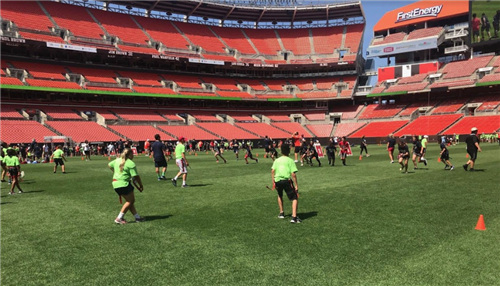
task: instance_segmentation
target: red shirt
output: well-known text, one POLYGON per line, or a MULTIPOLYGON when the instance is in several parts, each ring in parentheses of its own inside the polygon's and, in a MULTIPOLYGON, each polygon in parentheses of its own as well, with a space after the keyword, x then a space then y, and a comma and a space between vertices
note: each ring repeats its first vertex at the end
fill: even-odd
POLYGON ((293 135, 292 138, 294 141, 294 146, 296 147, 300 147, 301 145, 301 139, 299 135, 293 135))
POLYGON ((347 141, 341 141, 340 143, 339 141, 339 146, 341 150, 341 153, 346 153, 348 152, 349 144, 347 141))
POLYGON ((479 31, 480 25, 480 20, 477 18, 473 19, 472 20, 472 27, 473 31, 479 31))

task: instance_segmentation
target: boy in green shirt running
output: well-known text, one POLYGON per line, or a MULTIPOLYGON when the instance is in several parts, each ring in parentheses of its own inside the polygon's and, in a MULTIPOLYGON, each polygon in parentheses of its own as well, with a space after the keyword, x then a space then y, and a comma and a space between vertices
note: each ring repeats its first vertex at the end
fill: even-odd
POLYGON ((189 186, 186 184, 187 174, 187 168, 189 164, 186 159, 185 154, 185 138, 183 137, 179 137, 178 140, 175 150, 176 161, 176 165, 179 167, 179 171, 176 176, 172 179, 172 183, 175 188, 177 185, 177 180, 180 175, 182 175, 183 181, 182 188, 185 188, 189 186))
POLYGON ((57 166, 60 165, 62 170, 62 173, 65 174, 65 168, 64 161, 67 161, 64 155, 64 151, 62 149, 60 145, 56 147, 56 149, 51 156, 51 160, 54 160, 55 165, 54 166, 54 171, 52 172, 56 173, 57 169, 57 166))
POLYGON ((278 203, 280 211, 278 218, 284 218, 283 201, 283 191, 285 191, 289 199, 292 203, 292 214, 291 223, 301 223, 301 219, 297 216, 298 200, 299 196, 298 191, 298 186, 296 172, 298 171, 296 166, 294 160, 288 157, 290 153, 290 146, 284 143, 281 147, 282 156, 274 161, 273 163, 271 175, 273 183, 273 189, 276 189, 278 194, 278 203))

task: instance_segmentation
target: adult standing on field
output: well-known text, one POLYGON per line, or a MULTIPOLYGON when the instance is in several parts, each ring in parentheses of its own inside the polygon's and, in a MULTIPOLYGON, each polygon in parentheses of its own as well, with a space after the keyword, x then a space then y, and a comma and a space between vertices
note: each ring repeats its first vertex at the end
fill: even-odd
POLYGON ((63 160, 67 160, 66 159, 64 155, 64 151, 62 150, 60 145, 56 147, 56 149, 51 156, 51 161, 53 158, 54 162, 54 171, 52 172, 56 173, 57 169, 57 166, 60 165, 62 170, 62 173, 65 174, 65 165, 63 161, 63 160))
POLYGON ((466 138, 467 150, 468 156, 469 154, 469 159, 466 164, 463 165, 464 170, 467 171, 469 166, 470 166, 470 171, 474 171, 475 162, 477 158, 477 151, 481 152, 482 151, 479 145, 479 140, 477 136, 478 129, 474 126, 471 130, 471 134, 466 138))
POLYGON ((135 201, 134 188, 130 180, 137 182, 139 191, 143 192, 143 185, 140 177, 137 171, 135 163, 133 161, 134 156, 131 149, 124 149, 120 157, 109 163, 108 166, 114 174, 112 184, 115 191, 119 196, 124 198, 126 201, 123 205, 119 214, 114 223, 123 225, 127 223, 123 216, 130 210, 134 216, 136 222, 142 222, 146 220, 137 213, 135 206, 135 201))
POLYGON ((294 146, 295 162, 296 164, 298 161, 298 155, 300 151, 302 143, 301 141, 301 137, 299 136, 299 132, 296 132, 292 134, 292 138, 294 146))
POLYGON ((85 140, 85 142, 81 144, 81 148, 83 151, 85 157, 85 161, 89 161, 91 160, 90 157, 91 152, 90 145, 88 141, 89 140, 85 140))
POLYGON ((367 150, 367 141, 364 135, 363 135, 361 139, 360 148, 361 148, 360 152, 360 156, 362 156, 363 152, 364 150, 366 154, 366 157, 369 157, 370 156, 367 150))
POLYGON ((395 150, 396 141, 393 134, 390 134, 389 137, 387 144, 387 148, 391 162, 391 164, 394 163, 394 148, 395 150))
POLYGON ((186 159, 185 154, 185 138, 183 137, 179 137, 178 142, 175 149, 176 163, 179 168, 179 172, 178 173, 172 180, 172 184, 173 184, 175 188, 177 185, 177 181, 178 177, 182 175, 183 181, 182 187, 184 188, 189 186, 186 184, 187 174, 187 168, 189 164, 186 159))
POLYGON ((151 149, 152 151, 153 159, 155 166, 155 170, 157 174, 157 178, 159 182, 160 180, 165 179, 165 175, 167 168, 167 162, 165 157, 166 147, 164 143, 162 143, 161 138, 159 134, 155 134, 155 137, 154 135, 156 141, 152 144, 151 149), (159 169, 162 168, 162 172, 160 176, 160 174, 159 169))
POLYGON ((290 158, 288 156, 290 152, 290 146, 284 143, 281 147, 282 156, 273 162, 271 174, 273 185, 273 189, 276 189, 278 196, 278 203, 280 212, 278 218, 284 219, 283 198, 283 192, 284 190, 292 204, 292 212, 291 223, 301 223, 301 219, 297 215, 299 193, 298 195, 298 185, 296 173, 298 170, 294 161, 290 158))

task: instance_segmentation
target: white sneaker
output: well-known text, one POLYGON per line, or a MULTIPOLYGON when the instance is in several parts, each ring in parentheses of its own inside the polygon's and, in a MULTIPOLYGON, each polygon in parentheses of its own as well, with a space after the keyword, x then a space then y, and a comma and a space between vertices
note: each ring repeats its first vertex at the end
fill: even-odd
POLYGON ((298 163, 298 160, 293 161, 296 163, 298 163))

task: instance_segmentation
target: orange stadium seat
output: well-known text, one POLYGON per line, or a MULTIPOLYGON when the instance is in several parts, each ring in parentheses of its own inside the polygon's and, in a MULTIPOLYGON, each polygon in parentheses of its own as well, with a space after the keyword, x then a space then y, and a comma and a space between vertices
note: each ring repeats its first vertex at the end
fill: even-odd
POLYGON ((117 83, 115 79, 117 76, 115 72, 111 70, 101 69, 92 68, 72 67, 68 67, 71 71, 71 73, 80 74, 84 76, 85 78, 91 82, 112 83, 116 84, 117 83))
POLYGON ((291 134, 289 134, 275 127, 265 123, 237 123, 236 126, 238 126, 253 133, 257 134, 261 137, 268 136, 271 138, 287 138, 291 137, 291 134))
POLYGON ((111 141, 115 141, 121 137, 108 130, 104 127, 100 125, 95 122, 89 121, 47 121, 47 124, 65 136, 71 137, 73 141, 78 142, 82 142, 86 140, 93 142, 111 141))
POLYGON ((357 53, 360 45, 362 36, 363 36, 364 24, 356 24, 354 25, 347 25, 346 27, 347 31, 345 39, 345 43, 344 47, 349 48, 350 53, 355 54, 357 53))
POLYGON ((483 103, 475 110, 478 111, 491 111, 497 109, 500 104, 500 95, 491 95, 489 96, 478 96, 471 99, 469 103, 483 103))
POLYGON ((412 135, 436 135, 452 124, 464 115, 458 114, 452 114, 450 115, 424 116, 419 117, 398 131, 394 134, 395 136, 412 135))
POLYGON ((24 118, 18 110, 19 110, 22 108, 18 106, 14 106, 3 104, 1 105, 0 106, 0 116, 1 118, 18 119, 24 119, 24 118))
POLYGON ((321 113, 304 113, 304 116, 310 121, 324 121, 325 119, 325 113, 323 112, 321 113))
POLYGON ((43 1, 42 4, 52 17, 59 27, 70 30, 75 36, 96 39, 101 39, 104 33, 97 23, 92 18, 88 12, 82 7, 49 1, 43 1))
POLYGON ((35 121, 27 120, 3 120, 1 124, 2 124, 1 133, 1 137, 3 142, 16 143, 20 143, 31 142, 33 138, 38 142, 44 142, 44 137, 47 136, 58 136, 58 135, 46 127, 35 121))
POLYGON ((296 122, 273 122, 271 125, 279 128, 288 132, 291 137, 291 135, 292 133, 299 132, 299 134, 303 134, 307 137, 309 137, 311 134, 300 124, 296 122))
POLYGON ((252 95, 247 93, 248 92, 232 91, 217 91, 217 94, 221 96, 222 97, 231 97, 244 98, 248 98, 252 99, 256 98, 252 95))
POLYGON ((500 128, 500 115, 496 115, 492 116, 481 116, 465 117, 453 125, 441 133, 445 134, 469 134, 472 127, 478 128, 478 133, 496 133, 500 128))
POLYGON ((54 88, 76 89, 82 89, 80 85, 79 86, 76 82, 58 81, 49 80, 35 79, 30 79, 28 78, 25 80, 28 85, 33 86, 43 87, 54 88))
POLYGON ((291 50, 294 55, 309 55, 312 53, 311 48, 309 32, 309 29, 279 29, 281 30, 276 30, 281 38, 283 45, 287 50, 291 50))
POLYGON ((340 123, 336 124, 335 130, 334 132, 334 136, 342 137, 343 136, 347 136, 352 133, 364 126, 367 123, 363 122, 348 122, 346 123, 340 123))
POLYGON ((247 39, 239 28, 222 28, 213 26, 212 29, 217 35, 221 37, 224 42, 231 48, 237 49, 240 53, 245 54, 257 54, 247 39))
POLYGON ((110 125, 109 128, 117 132, 134 141, 145 141, 149 139, 154 141, 154 134, 160 134, 162 140, 174 140, 176 139, 167 134, 157 129, 150 125, 110 125))
POLYGON ((1 14, 3 20, 9 20, 14 22, 18 27, 38 31, 49 32, 49 28, 54 26, 47 16, 43 12, 37 2, 33 1, 24 1, 21 6, 17 1, 2 1, 1 14))
POLYGON ((32 62, 10 61, 11 64, 16 68, 20 69, 24 69, 28 71, 30 75, 37 79, 55 79, 66 80, 66 77, 63 75, 67 72, 63 66, 57 65, 45 64, 32 62))
POLYGON ((445 74, 442 79, 447 79, 464 77, 469 76, 473 73, 479 68, 486 67, 488 63, 492 60, 493 56, 484 56, 480 57, 475 57, 474 59, 452 62, 445 65, 442 71, 445 74))
POLYGON ((166 119, 159 115, 159 114, 152 110, 140 109, 123 109, 113 108, 112 111, 125 120, 132 121, 166 121, 166 119))
POLYGON ((425 107, 428 106, 433 107, 436 105, 437 101, 431 101, 429 102, 415 102, 406 107, 399 115, 400 116, 410 116, 410 115, 421 107, 425 107))
POLYGON ((184 125, 180 126, 164 125, 159 125, 158 128, 162 129, 178 138, 183 136, 189 140, 216 140, 220 139, 220 138, 194 125, 184 125))
POLYGON ((371 122, 366 125, 354 133, 349 136, 352 138, 361 138, 362 136, 371 137, 385 137, 399 129, 403 126, 409 122, 407 121, 381 121, 377 122, 371 122))
POLYGON ((69 107, 57 106, 41 106, 36 108, 40 109, 52 119, 73 119, 82 120, 83 118, 73 110, 69 107))
POLYGON ((155 41, 159 41, 168 48, 182 49, 187 50, 189 45, 189 43, 177 30, 173 25, 171 21, 168 21, 160 19, 141 17, 134 17, 137 21, 148 33, 155 41))
POLYGON ((24 31, 23 32, 19 32, 19 34, 22 38, 32 40, 46 42, 65 43, 65 42, 61 37, 57 36, 44 34, 38 33, 32 33, 24 31))
POLYGON ((290 122, 291 120, 289 116, 290 115, 286 115, 270 114, 263 114, 266 116, 273 122, 290 122))
POLYGON ((409 33, 407 40, 411 40, 429 37, 437 36, 443 31, 443 27, 431 27, 433 28, 417 29, 409 33))
POLYGON ((11 77, 1 77, 0 80, 0 84, 5 85, 25 85, 19 79, 11 77))
POLYGON ((307 128, 317 137, 330 137, 333 129, 333 124, 316 124, 314 125, 306 125, 307 128))
POLYGON ((224 138, 229 140, 232 139, 259 139, 259 137, 248 132, 242 129, 232 125, 228 123, 197 123, 197 125, 207 130, 216 135, 220 138, 224 138))
POLYGON ((373 45, 383 45, 391 43, 403 41, 407 34, 403 32, 397 32, 399 33, 390 34, 383 38, 383 40, 381 40, 373 42, 373 45))
POLYGON ((274 30, 270 29, 243 29, 244 31, 258 50, 260 54, 273 55, 277 55, 278 51, 281 51, 281 48, 275 34, 274 30))
POLYGON ((344 26, 336 26, 338 27, 318 28, 311 29, 311 33, 313 34, 314 49, 316 54, 332 54, 336 48, 340 48, 342 42, 343 32, 344 26))
POLYGON ((396 114, 400 112, 405 106, 403 105, 396 105, 370 104, 372 105, 368 105, 359 117, 359 119, 383 118, 390 118, 396 116, 396 114))
POLYGON ((132 16, 120 13, 116 13, 110 12, 94 9, 88 9, 95 18, 99 21, 109 34, 117 36, 124 42, 139 44, 145 45, 149 40, 143 31, 137 25, 132 19, 132 16))
POLYGON ((175 22, 175 27, 176 25, 192 43, 203 48, 205 50, 211 52, 224 53, 224 45, 210 30, 209 26, 206 25, 175 22))
POLYGON ((335 113, 342 113, 342 119, 355 119, 363 108, 363 105, 356 105, 358 106, 352 105, 347 105, 345 106, 340 106, 331 108, 330 112, 335 113))
POLYGON ((159 87, 148 87, 138 86, 134 86, 133 88, 136 92, 141 93, 163 94, 168 94, 173 95, 171 94, 176 94, 176 92, 169 88, 159 87))
POLYGON ((464 100, 456 99, 452 99, 454 100, 449 100, 441 102, 433 111, 432 109, 432 114, 437 114, 454 113, 458 111, 465 103, 465 101, 464 100))
POLYGON ((104 87, 90 86, 86 86, 86 89, 89 90, 101 91, 116 92, 131 92, 133 91, 129 88, 115 87, 104 87))
POLYGON ((160 77, 157 75, 158 74, 127 71, 119 71, 119 73, 121 77, 130 78, 134 81, 135 84, 143 86, 162 86, 160 82, 160 77))

